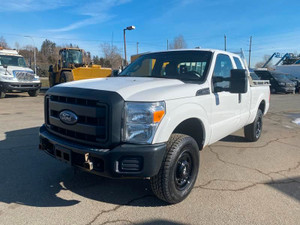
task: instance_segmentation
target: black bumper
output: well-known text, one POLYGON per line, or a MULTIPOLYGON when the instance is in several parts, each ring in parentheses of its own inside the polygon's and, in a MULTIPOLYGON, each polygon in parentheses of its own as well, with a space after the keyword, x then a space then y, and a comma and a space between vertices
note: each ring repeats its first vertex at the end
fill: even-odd
POLYGON ((155 175, 159 172, 165 152, 166 144, 143 145, 125 144, 120 145, 112 149, 102 149, 90 147, 72 142, 59 137, 48 132, 45 126, 40 127, 40 149, 59 160, 60 160, 70 165, 78 167, 101 176, 114 178, 139 177, 143 178, 147 177, 151 177, 155 175), (90 167, 91 163, 93 167, 90 167))
POLYGON ((41 82, 39 83, 27 82, 29 83, 21 82, 0 82, 0 90, 5 92, 14 91, 24 91, 24 92, 32 90, 36 90, 41 88, 41 82))

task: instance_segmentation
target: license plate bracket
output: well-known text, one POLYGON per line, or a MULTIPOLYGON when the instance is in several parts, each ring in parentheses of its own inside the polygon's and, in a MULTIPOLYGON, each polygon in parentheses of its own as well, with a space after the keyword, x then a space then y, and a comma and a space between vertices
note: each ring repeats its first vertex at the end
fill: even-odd
POLYGON ((58 146, 56 144, 55 149, 55 153, 54 151, 55 155, 56 159, 57 159, 70 165, 72 164, 72 154, 71 150, 60 146, 58 146))

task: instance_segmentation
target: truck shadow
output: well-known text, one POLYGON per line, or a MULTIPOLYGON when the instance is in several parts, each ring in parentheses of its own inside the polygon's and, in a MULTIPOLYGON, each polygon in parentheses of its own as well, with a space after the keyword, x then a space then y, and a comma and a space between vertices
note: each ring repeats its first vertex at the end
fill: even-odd
POLYGON ((98 201, 121 205, 143 206, 152 207, 166 205, 165 203, 157 199, 152 193, 148 180, 116 180, 103 178, 84 172, 74 172, 73 168, 54 159, 43 152, 38 150, 38 127, 30 128, 7 132, 5 140, 0 140, 0 202, 21 204, 30 206, 43 207, 56 207, 71 206, 79 203, 81 201, 75 200, 64 199, 65 196, 70 196, 63 190, 68 190, 80 196, 98 201))
POLYGON ((229 135, 219 141, 226 142, 249 142, 244 138, 246 137, 234 135, 229 135))

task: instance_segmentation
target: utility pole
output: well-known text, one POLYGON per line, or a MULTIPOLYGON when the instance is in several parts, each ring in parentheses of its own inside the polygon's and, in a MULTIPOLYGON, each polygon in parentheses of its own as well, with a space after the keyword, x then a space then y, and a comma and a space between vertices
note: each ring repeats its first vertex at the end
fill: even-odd
POLYGON ((138 48, 139 42, 137 42, 137 55, 138 53, 138 48))
POLYGON ((250 40, 249 49, 249 62, 248 65, 250 69, 251 58, 252 44, 252 36, 250 36, 250 40))
POLYGON ((227 51, 227 38, 225 34, 224 37, 224 50, 227 51))
POLYGON ((167 51, 169 49, 168 38, 167 40, 167 51))

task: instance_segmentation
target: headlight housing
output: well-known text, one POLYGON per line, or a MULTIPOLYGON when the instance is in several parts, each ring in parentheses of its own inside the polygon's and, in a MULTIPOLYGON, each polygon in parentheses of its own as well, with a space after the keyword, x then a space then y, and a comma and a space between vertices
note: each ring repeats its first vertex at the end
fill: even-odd
POLYGON ((282 82, 277 83, 281 86, 284 86, 287 85, 283 82, 282 82))
POLYGON ((165 102, 139 103, 141 102, 126 102, 124 110, 123 119, 124 119, 122 132, 123 132, 122 138, 123 142, 141 144, 151 144, 157 129, 166 112, 165 107, 165 102))

